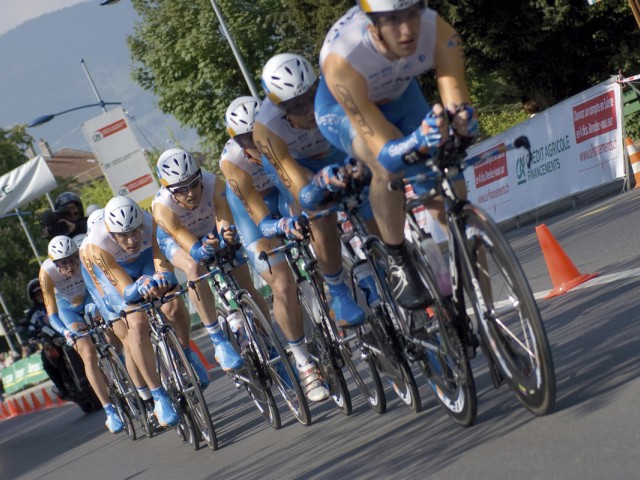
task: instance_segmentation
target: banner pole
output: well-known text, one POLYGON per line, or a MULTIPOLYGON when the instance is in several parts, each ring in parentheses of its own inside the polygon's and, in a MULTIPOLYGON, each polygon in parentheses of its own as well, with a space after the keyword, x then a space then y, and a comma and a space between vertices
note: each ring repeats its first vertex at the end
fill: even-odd
MULTIPOLYGON (((11 323, 17 339, 22 343, 22 341, 18 334, 12 319, 4 301, 2 294, 0 292, 0 303, 5 313, 4 317, 8 320, 6 321, 11 323)), ((7 330, 3 324, 1 329, 4 331, 4 335, 9 346, 12 351, 17 354, 20 354, 16 348, 11 338, 11 334, 7 330)))
POLYGON ((26 224, 17 208, 15 212, 25 233, 33 251, 36 259, 41 267, 42 261, 40 260, 40 256, 35 244, 30 234, 26 224))

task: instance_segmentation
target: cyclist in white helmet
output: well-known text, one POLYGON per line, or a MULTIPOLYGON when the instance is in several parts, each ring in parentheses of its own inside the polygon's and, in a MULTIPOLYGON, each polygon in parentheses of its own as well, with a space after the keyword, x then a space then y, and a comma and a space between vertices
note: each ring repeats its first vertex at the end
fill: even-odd
MULTIPOLYGON (((298 54, 284 53, 272 57, 265 65, 262 72, 262 85, 267 95, 255 120, 253 136, 256 146, 263 156, 263 165, 269 175, 278 177, 286 189, 298 200, 302 191, 316 173, 323 184, 344 186, 343 182, 334 173, 334 166, 343 164, 347 156, 330 144, 318 129, 314 118, 313 103, 318 84, 316 74, 310 62, 298 54)), ((363 324, 365 317, 364 312, 355 302, 349 289, 345 283, 343 275, 340 239, 338 235, 336 215, 331 215, 313 222, 313 246, 330 292, 332 316, 339 327, 354 327, 363 324)), ((272 219, 270 214, 259 221, 260 230, 264 233, 290 233, 296 229, 294 224, 272 219)))
MULTIPOLYGON (((127 335, 128 330, 124 322, 116 322, 112 324, 112 328, 118 339, 109 338, 110 343, 119 351, 123 349, 126 360, 125 365, 135 385, 140 396, 149 410, 153 410, 153 403, 151 394, 139 369, 138 369, 129 347, 129 343, 127 335)), ((88 290, 93 300, 93 303, 98 310, 102 318, 111 321, 118 319, 119 313, 107 307, 104 300, 105 294, 97 278, 92 261, 88 252, 88 243, 83 240, 79 249, 83 277, 88 290)), ((98 207, 88 216, 87 223, 87 237, 96 224, 101 225, 104 221, 104 209, 98 207)))
MULTIPOLYGON (((408 174, 406 158, 418 151, 426 152, 443 144, 447 133, 448 122, 445 113, 452 121, 457 135, 470 138, 477 134, 477 120, 473 109, 469 106, 470 98, 464 74, 464 61, 461 41, 456 31, 433 10, 426 8, 424 0, 359 0, 358 5, 352 8, 337 21, 326 36, 320 55, 321 79, 315 103, 315 113, 321 131, 333 145, 366 164, 372 172, 370 199, 379 228, 390 255, 392 285, 398 301, 403 308, 421 308, 430 302, 416 270, 410 262, 404 241, 404 194, 400 191, 390 192, 387 186, 390 180, 401 176, 403 171, 408 174), (443 105, 437 104, 431 109, 420 90, 416 76, 434 68, 436 73, 440 97, 443 105)), ((442 202, 433 201, 426 205, 443 226, 442 202)))
MULTIPOLYGON (((162 186, 152 203, 153 216, 158 224, 158 242, 165 255, 175 267, 182 270, 191 281, 208 271, 204 263, 210 262, 221 241, 231 245, 237 243, 237 231, 225 194, 225 184, 219 177, 200 168, 192 154, 182 149, 174 148, 161 153, 157 163, 157 171, 162 186)), ((195 291, 190 291, 191 298, 215 348, 215 358, 225 372, 243 367, 244 360, 234 349, 220 326, 216 310, 214 293, 206 282, 197 282, 195 291)), ((233 273, 241 287, 249 291, 263 311, 268 317, 270 308, 255 288, 247 265, 244 261, 233 273)))
POLYGON ((280 183, 278 178, 271 179, 266 174, 252 136, 255 118, 260 106, 260 100, 254 97, 243 96, 236 99, 229 105, 225 117, 226 125, 231 138, 226 144, 220 159, 220 168, 227 181, 227 199, 237 225, 248 258, 254 268, 270 287, 273 293, 273 306, 274 316, 288 341, 291 351, 295 358, 301 384, 308 399, 315 402, 328 399, 329 393, 318 368, 310 357, 304 333, 302 312, 297 297, 296 282, 283 254, 272 257, 268 263, 258 258, 261 251, 267 251, 277 247, 281 241, 268 238, 270 232, 263 232, 258 226, 261 220, 268 216, 279 218, 283 231, 287 230, 286 224, 295 224, 295 217, 291 217, 289 206, 293 197, 285 189, 279 190, 274 182, 280 183))
MULTIPOLYGON (((125 196, 116 196, 107 203, 104 209, 102 221, 95 221, 83 245, 85 267, 104 294, 104 307, 112 313, 127 309, 129 303, 136 303, 150 297, 160 297, 178 284, 171 265, 163 255, 156 241, 156 226, 150 214, 142 211, 135 201, 125 196)), ((154 403, 154 413, 160 426, 172 426, 178 424, 179 418, 160 382, 155 366, 154 354, 149 338, 149 323, 143 311, 127 316, 128 331, 126 336, 131 354, 146 383, 150 389, 154 403)), ((196 371, 204 368, 188 346, 190 325, 188 311, 180 298, 162 305, 162 310, 173 325, 184 349, 196 371)))
POLYGON ((61 235, 53 238, 48 245, 48 258, 42 264, 39 274, 39 281, 41 285, 49 322, 54 329, 66 337, 68 344, 77 350, 83 361, 87 378, 103 407, 107 416, 106 425, 110 432, 117 433, 124 429, 124 425, 115 408, 110 402, 103 375, 98 365, 95 346, 89 337, 77 338, 77 334, 89 329, 83 316, 85 304, 91 302, 81 271, 78 249, 76 243, 69 237, 61 235))

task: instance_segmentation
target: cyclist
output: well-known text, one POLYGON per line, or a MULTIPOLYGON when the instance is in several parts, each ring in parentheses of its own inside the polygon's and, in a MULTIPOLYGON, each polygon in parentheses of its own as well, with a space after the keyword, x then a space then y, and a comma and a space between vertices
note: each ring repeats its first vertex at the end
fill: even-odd
MULTIPOLYGON (((216 249, 220 247, 220 243, 235 244, 237 233, 229 206, 226 199, 224 182, 214 174, 202 170, 191 153, 177 147, 161 153, 157 163, 157 171, 162 186, 152 203, 153 216, 158 224, 158 242, 166 257, 192 280, 208 271, 204 264, 213 260, 216 249), (222 232, 219 241, 216 232, 222 232)), ((215 358, 225 372, 243 367, 244 360, 234 349, 220 326, 217 315, 214 295, 207 282, 197 282, 195 291, 190 290, 191 297, 215 348, 215 358)), ((247 265, 244 263, 234 270, 234 275, 243 289, 247 289, 268 317, 269 311, 267 304, 255 288, 247 265)))
MULTIPOLYGON (((150 297, 159 297, 176 286, 178 282, 169 263, 160 250, 155 239, 156 226, 150 214, 143 212, 135 201, 125 196, 115 196, 104 207, 103 220, 93 224, 83 246, 89 271, 104 294, 105 307, 115 312, 126 310, 129 303, 135 303, 150 297)), ((127 315, 127 338, 130 352, 146 383, 149 387, 154 401, 154 413, 160 426, 172 426, 178 424, 179 418, 161 384, 155 365, 154 353, 149 338, 149 323, 143 311, 127 315)), ((162 310, 174 325, 182 346, 189 344, 189 315, 183 302, 179 299, 162 305, 162 310)), ((205 370, 189 347, 183 347, 192 364, 199 363, 200 369, 205 370)))
MULTIPOLYGON (((87 247, 88 243, 84 241, 85 236, 78 247, 80 255, 82 274, 88 290, 93 300, 93 305, 98 311, 101 317, 110 323, 119 318, 118 313, 106 307, 104 300, 104 293, 96 276, 94 270, 93 265, 87 252, 87 247)), ((116 322, 111 324, 112 329, 122 344, 126 358, 125 365, 137 389, 138 393, 144 402, 148 410, 153 411, 153 406, 152 396, 148 387, 146 386, 144 378, 134 361, 129 346, 127 335, 128 330, 124 322, 116 322)), ((87 220, 87 235, 96 223, 103 223, 104 209, 98 208, 93 211, 89 216, 87 220)), ((109 341, 114 344, 117 350, 120 350, 120 346, 114 338, 109 338, 109 341)), ((72 239, 77 243, 78 235, 72 239)))
MULTIPOLYGON (((402 191, 390 192, 387 187, 389 180, 399 177, 417 150, 425 152, 442 145, 447 134, 447 117, 451 118, 455 132, 469 141, 477 132, 477 120, 473 109, 469 106, 470 98, 464 75, 464 60, 460 38, 454 29, 432 10, 426 8, 424 0, 358 0, 358 4, 337 21, 327 35, 320 53, 321 78, 315 103, 315 112, 320 130, 332 145, 366 163, 373 175, 370 190, 370 197, 374 214, 390 255, 391 284, 399 304, 405 308, 424 307, 429 301, 415 268, 410 261, 404 238, 404 195, 402 191), (431 110, 414 77, 435 67, 442 105, 436 104, 431 110)), ((437 199, 426 206, 444 227, 442 204, 437 199)))
POLYGON ((290 216, 289 205, 292 198, 276 188, 272 181, 266 174, 260 160, 260 153, 254 144, 252 135, 255 117, 260 107, 260 100, 254 97, 243 96, 236 99, 229 105, 225 117, 227 129, 231 137, 225 146, 220 159, 220 168, 227 181, 227 198, 249 260, 254 268, 270 287, 273 293, 273 306, 274 316, 288 341, 291 351, 295 358, 301 384, 308 399, 315 402, 327 399, 329 392, 314 361, 310 357, 304 333, 302 311, 298 302, 296 282, 283 254, 273 257, 268 263, 258 258, 260 252, 271 250, 279 245, 279 241, 266 238, 270 234, 260 230, 261 220, 268 218, 280 218, 277 224, 284 232, 295 219, 290 216))
MULTIPOLYGON (((283 186, 298 200, 302 191, 310 182, 315 173, 319 173, 320 182, 330 188, 334 185, 344 186, 338 175, 333 175, 335 165, 344 163, 346 155, 335 148, 326 140, 316 126, 313 109, 313 101, 317 86, 317 78, 311 63, 300 55, 286 53, 273 56, 265 65, 262 72, 262 84, 267 95, 255 120, 253 138, 258 149, 263 156, 265 170, 273 176, 277 174, 283 186)), ((314 222, 313 246, 330 292, 332 315, 337 325, 343 327, 361 326, 365 318, 364 313, 355 302, 343 278, 341 248, 336 215, 330 215, 314 222)), ((275 220, 268 215, 261 219, 259 225, 262 232, 284 228, 291 233, 295 224, 275 220)))
MULTIPOLYGON (((25 317, 26 320, 27 334, 30 338, 36 338, 39 332, 43 326, 50 326, 47 317, 47 312, 44 303, 43 293, 38 278, 31 279, 27 286, 27 295, 32 304, 25 317)), ((57 365, 49 357, 46 353, 45 348, 41 352, 41 360, 45 371, 54 384, 59 397, 65 400, 69 398, 69 393, 66 388, 59 369, 57 365)))
POLYGON ((60 235, 53 238, 48 245, 48 259, 44 261, 40 269, 39 279, 50 324, 57 331, 66 337, 68 344, 77 350, 83 361, 87 377, 94 391, 101 402, 107 416, 106 425, 110 432, 117 433, 124 429, 124 425, 114 407, 110 402, 105 382, 97 362, 97 353, 93 344, 88 337, 77 338, 78 333, 88 330, 88 326, 83 316, 85 304, 91 301, 81 273, 78 249, 74 241, 69 237, 60 235))

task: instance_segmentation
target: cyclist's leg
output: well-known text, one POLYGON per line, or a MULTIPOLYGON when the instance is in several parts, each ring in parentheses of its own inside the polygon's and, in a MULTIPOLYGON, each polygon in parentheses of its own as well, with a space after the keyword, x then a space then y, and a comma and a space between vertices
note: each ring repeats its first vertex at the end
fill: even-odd
MULTIPOLYGON (((214 345, 216 358, 218 362, 225 371, 240 368, 243 362, 241 357, 235 351, 221 329, 218 320, 215 297, 207 282, 202 281, 195 284, 195 290, 189 289, 189 296, 214 345)), ((186 354, 196 373, 203 388, 209 385, 209 380, 207 370, 197 356, 189 346, 190 322, 189 316, 183 302, 179 299, 182 306, 174 305, 178 301, 172 301, 162 307, 170 321, 175 322, 176 332, 186 354)), ((194 280, 207 271, 205 266, 199 264, 168 235, 162 229, 158 228, 158 243, 165 256, 175 267, 184 272, 189 280, 194 280)))
MULTIPOLYGON (((418 273, 410 260, 410 255, 405 243, 404 234, 404 191, 389 191, 388 183, 399 176, 388 171, 380 164, 366 145, 364 139, 357 135, 346 114, 330 93, 325 83, 321 80, 316 99, 315 108, 319 128, 325 137, 338 148, 368 165, 372 172, 369 199, 380 231, 380 235, 387 246, 390 256, 390 282, 399 304, 406 308, 418 308, 428 304, 429 299, 425 297, 418 273)), ((428 106, 415 80, 399 98, 379 108, 392 125, 398 127, 398 138, 402 133, 402 128, 406 128, 416 118, 422 119, 428 110, 428 106)))
MULTIPOLYGON (((154 352, 149 337, 150 329, 148 320, 145 314, 141 312, 137 312, 127 315, 126 324, 128 331, 126 336, 131 355, 152 395, 154 402, 154 412, 161 426, 177 425, 179 419, 161 383, 156 369, 154 352)), ((126 311, 129 307, 118 291, 100 269, 96 267, 94 271, 104 294, 105 306, 115 312, 126 311)))
POLYGON ((277 246, 278 242, 262 237, 245 247, 249 260, 256 270, 270 287, 273 294, 273 306, 274 316, 285 336, 296 361, 296 366, 300 375, 300 382, 303 387, 305 394, 310 401, 320 401, 329 398, 329 392, 323 380, 317 367, 311 358, 308 350, 305 336, 302 315, 297 296, 297 286, 290 268, 282 254, 271 258, 268 264, 258 259, 259 251, 267 251, 277 246))
MULTIPOLYGON (((89 337, 78 338, 74 347, 82 359, 84 365, 86 377, 104 409, 107 418, 105 424, 112 433, 118 433, 124 429, 124 425, 110 401, 109 396, 104 377, 99 367, 96 348, 89 337)), ((71 306, 65 301, 61 299, 58 303, 60 319, 64 324, 66 328, 75 333, 79 333, 88 330, 88 326, 84 319, 81 315, 80 311, 84 312, 84 305, 76 306, 71 306)))

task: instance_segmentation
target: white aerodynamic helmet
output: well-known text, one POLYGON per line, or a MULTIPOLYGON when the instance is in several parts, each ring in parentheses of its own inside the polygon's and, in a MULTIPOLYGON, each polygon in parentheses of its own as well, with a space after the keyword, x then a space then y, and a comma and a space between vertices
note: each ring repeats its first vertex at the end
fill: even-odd
POLYGON ((261 81, 264 89, 269 99, 276 105, 304 94, 315 83, 317 76, 311 63, 303 57, 299 55, 290 53, 283 53, 272 57, 265 65, 262 71, 261 81))
POLYGON ((87 221, 87 234, 91 232, 92 229, 96 223, 103 221, 104 217, 104 209, 100 208, 96 209, 98 210, 95 210, 88 216, 87 221))
POLYGON ((104 208, 104 220, 108 231, 112 233, 123 233, 130 232, 143 225, 144 219, 142 210, 136 202, 127 196, 116 196, 111 199, 104 208))
POLYGON ((80 233, 82 234, 75 235, 72 239, 76 244, 77 248, 80 249, 83 241, 86 237, 87 235, 84 233, 80 233))
POLYGON ((157 163, 157 172, 161 183, 164 187, 184 182, 200 172, 200 168, 192 154, 182 149, 176 148, 165 150, 160 156, 157 163))
POLYGON ((69 237, 64 235, 55 236, 48 244, 48 255, 51 260, 55 261, 64 259, 73 255, 78 252, 78 248, 75 242, 69 237))
POLYGON ((420 3, 424 4, 424 0, 358 0, 357 3, 361 10, 366 13, 376 13, 389 12, 406 9, 416 4, 420 3))
POLYGON ((238 135, 248 133, 253 131, 254 121, 259 111, 261 102, 258 98, 247 96, 242 96, 234 100, 229 106, 226 111, 225 117, 225 121, 228 133, 233 138, 238 135))

